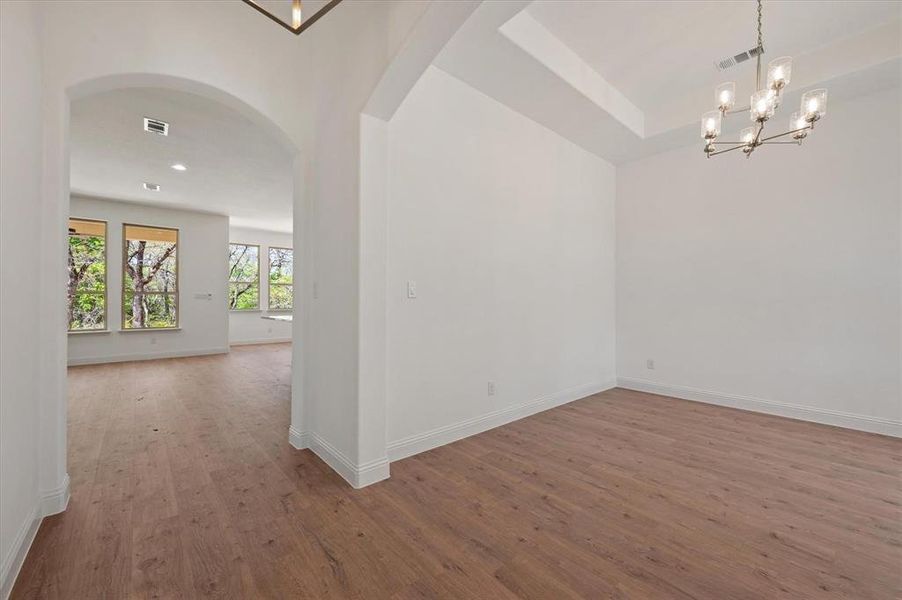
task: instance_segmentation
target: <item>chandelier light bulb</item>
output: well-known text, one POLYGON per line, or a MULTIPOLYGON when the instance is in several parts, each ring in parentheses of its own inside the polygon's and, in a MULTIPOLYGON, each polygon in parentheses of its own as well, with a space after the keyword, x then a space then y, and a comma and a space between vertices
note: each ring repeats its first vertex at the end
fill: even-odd
POLYGON ((768 64, 768 73, 767 80, 768 88, 779 91, 790 83, 792 64, 792 58, 787 56, 774 59, 768 64))
POLYGON ((719 136, 721 131, 722 114, 720 110, 716 110, 714 111, 710 111, 702 115, 701 122, 701 138, 708 140, 712 140, 719 136))
POLYGON ((721 111, 728 111, 735 105, 735 82, 727 82, 718 86, 715 91, 715 100, 721 111))
POLYGON ((292 5, 292 26, 297 29, 302 23, 302 8, 300 0, 293 0, 292 5))
POLYGON ((755 127, 747 127, 742 130, 740 134, 740 139, 743 144, 750 145, 754 141, 755 135, 755 127))
POLYGON ((751 96, 750 105, 750 116, 752 121, 765 121, 774 115, 776 94, 770 89, 764 90, 760 90, 751 96))
POLYGON ((802 97, 800 109, 807 122, 811 123, 823 117, 826 113, 827 89, 817 89, 806 92, 802 97))

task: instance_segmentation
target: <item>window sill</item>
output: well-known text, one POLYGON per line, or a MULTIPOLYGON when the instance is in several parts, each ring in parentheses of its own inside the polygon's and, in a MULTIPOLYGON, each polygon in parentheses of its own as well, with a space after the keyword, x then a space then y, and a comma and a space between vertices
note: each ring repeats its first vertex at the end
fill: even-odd
POLYGON ((67 331, 67 335, 79 335, 102 334, 108 334, 112 331, 108 329, 97 329, 95 330, 73 330, 67 331))
POLYGON ((287 314, 291 314, 293 313, 293 309, 267 309, 267 313, 287 314))
POLYGON ((181 331, 181 327, 169 327, 165 328, 122 328, 118 331, 121 333, 140 333, 166 332, 181 331))

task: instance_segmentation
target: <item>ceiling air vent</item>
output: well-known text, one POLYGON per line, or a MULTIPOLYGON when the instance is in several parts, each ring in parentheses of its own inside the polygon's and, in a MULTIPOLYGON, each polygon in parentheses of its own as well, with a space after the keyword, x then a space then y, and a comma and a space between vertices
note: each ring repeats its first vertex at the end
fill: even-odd
POLYGON ((145 182, 143 184, 144 189, 150 191, 158 191, 160 190, 160 186, 161 185, 153 183, 145 182))
POLYGON ((763 52, 763 48, 759 46, 738 54, 737 55, 719 60, 714 63, 718 71, 723 71, 731 68, 739 64, 756 57, 763 52))
POLYGON ((155 119, 146 117, 143 119, 144 123, 144 130, 148 132, 155 133, 161 135, 168 136, 169 124, 165 122, 155 119))

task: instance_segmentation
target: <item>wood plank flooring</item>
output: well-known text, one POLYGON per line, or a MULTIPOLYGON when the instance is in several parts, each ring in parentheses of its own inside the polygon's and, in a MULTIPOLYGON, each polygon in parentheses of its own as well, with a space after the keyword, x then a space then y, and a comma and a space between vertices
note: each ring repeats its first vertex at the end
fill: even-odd
POLYGON ((902 593, 902 440, 621 390, 612 390, 393 464, 391 480, 355 492, 314 455, 288 446, 290 345, 236 347, 230 355, 71 368, 69 450, 72 497, 67 513, 45 519, 14 589, 12 598, 81 599, 158 598, 462 599, 677 598, 898 598, 902 593))

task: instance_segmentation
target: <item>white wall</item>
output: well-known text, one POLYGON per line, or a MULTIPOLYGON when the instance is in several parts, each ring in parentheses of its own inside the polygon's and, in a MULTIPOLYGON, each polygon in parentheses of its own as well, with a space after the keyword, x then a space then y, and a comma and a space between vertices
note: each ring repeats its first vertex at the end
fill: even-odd
POLYGON ((188 211, 166 209, 139 204, 73 196, 70 208, 72 216, 107 221, 108 265, 107 273, 108 333, 70 333, 68 337, 69 365, 229 352, 229 327, 227 301, 228 262, 227 255, 229 238, 228 217, 188 211), (122 277, 122 223, 178 228, 179 232, 178 262, 179 304, 179 331, 148 330, 140 331, 122 331, 121 293, 122 277), (212 294, 210 298, 196 296, 212 294))
POLYGON ((699 145, 665 153, 619 167, 617 178, 617 295, 618 375, 626 386, 877 431, 900 433, 900 181, 900 95, 897 89, 830 106, 828 115, 802 147, 780 146, 763 147, 747 160, 740 154, 704 160, 699 145), (646 359, 655 360, 655 370, 646 369, 646 359))
POLYGON ((0 598, 6 598, 41 516, 39 482, 39 368, 41 356, 35 329, 41 317, 37 301, 41 293, 37 271, 31 258, 40 237, 41 195, 41 58, 37 35, 37 16, 34 7, 28 4, 2 2, 0 6, 0 120, 3 130, 0 136, 0 257, 0 307, 0 472, 0 586, 0 598))
MULTIPOLYGON (((291 324, 261 318, 268 313, 268 251, 271 246, 287 248, 293 247, 293 237, 291 233, 285 233, 245 228, 229 227, 230 243, 252 244, 260 246, 260 280, 259 311, 229 311, 229 344, 243 344, 291 341, 291 324)), ((284 311, 277 311, 273 314, 284 314, 284 311)))
POLYGON ((615 385, 614 298, 614 211, 615 171, 611 165, 434 67, 427 71, 392 119, 389 130, 387 426, 390 458, 395 459, 560 403, 615 385), (416 281, 417 298, 407 299, 407 280, 416 281), (496 395, 488 396, 488 381, 495 381, 496 395))

